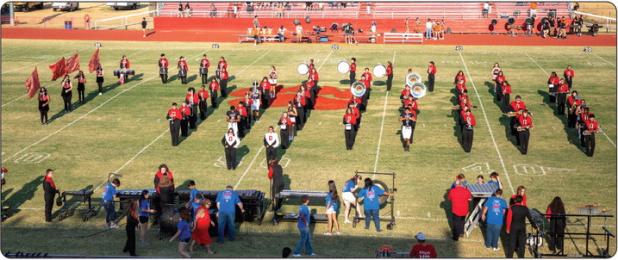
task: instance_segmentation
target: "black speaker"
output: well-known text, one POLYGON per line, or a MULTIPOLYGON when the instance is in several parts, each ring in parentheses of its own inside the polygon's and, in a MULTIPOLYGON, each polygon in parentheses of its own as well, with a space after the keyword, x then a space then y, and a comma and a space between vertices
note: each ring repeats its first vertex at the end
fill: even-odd
POLYGON ((177 223, 180 221, 179 210, 172 206, 167 206, 162 209, 162 212, 159 221, 160 233, 163 234, 172 235, 176 233, 177 229, 177 223))

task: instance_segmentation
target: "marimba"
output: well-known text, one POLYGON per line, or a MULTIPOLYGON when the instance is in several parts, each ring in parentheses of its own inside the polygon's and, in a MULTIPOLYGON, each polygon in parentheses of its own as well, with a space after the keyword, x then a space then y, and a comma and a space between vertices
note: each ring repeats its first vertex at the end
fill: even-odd
MULTIPOLYGON (((92 200, 91 198, 93 193, 93 189, 84 189, 76 191, 66 191, 62 192, 60 196, 57 200, 62 202, 62 208, 60 209, 59 220, 62 220, 67 217, 71 215, 78 206, 83 203, 87 203, 87 207, 86 211, 82 215, 82 220, 87 221, 90 217, 95 216, 97 212, 92 205, 92 200), (75 203, 67 203, 67 197, 68 197, 77 198, 80 200, 75 203)), ((71 200, 68 201, 71 202, 71 200)))
MULTIPOLYGON (((277 199, 282 199, 281 205, 300 205, 302 196, 307 196, 309 198, 310 204, 313 207, 324 205, 325 198, 328 196, 328 192, 318 191, 285 190, 284 190, 274 196, 277 199)), ((287 222, 293 222, 297 221, 298 217, 297 212, 290 212, 286 213, 281 213, 279 214, 275 213, 273 217, 273 224, 278 224, 278 222, 286 221, 287 222)), ((319 214, 313 211, 310 215, 310 223, 323 222, 327 222, 327 218, 326 214, 319 214)))
POLYGON ((482 215, 483 210, 483 206, 486 199, 492 196, 499 188, 499 184, 496 182, 490 182, 492 183, 476 184, 477 183, 470 184, 466 184, 466 188, 472 193, 472 197, 476 199, 477 203, 474 205, 474 209, 471 214, 469 214, 466 220, 464 230, 467 237, 468 237, 472 230, 477 226, 480 219, 482 215))

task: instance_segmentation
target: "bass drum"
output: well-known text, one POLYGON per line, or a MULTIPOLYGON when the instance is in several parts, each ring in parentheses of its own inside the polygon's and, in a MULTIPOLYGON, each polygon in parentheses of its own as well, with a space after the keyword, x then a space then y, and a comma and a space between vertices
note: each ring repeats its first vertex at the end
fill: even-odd
POLYGON ((170 236, 175 234, 177 230, 177 223, 180 221, 179 210, 172 206, 167 206, 162 209, 162 212, 159 221, 160 233, 163 234, 170 235, 170 236))
MULTIPOLYGON (((373 180, 374 185, 381 188, 382 189, 386 192, 390 191, 389 190, 388 186, 382 181, 380 180, 373 180)), ((387 205, 387 203, 389 196, 381 196, 380 199, 380 209, 385 208, 387 205)))

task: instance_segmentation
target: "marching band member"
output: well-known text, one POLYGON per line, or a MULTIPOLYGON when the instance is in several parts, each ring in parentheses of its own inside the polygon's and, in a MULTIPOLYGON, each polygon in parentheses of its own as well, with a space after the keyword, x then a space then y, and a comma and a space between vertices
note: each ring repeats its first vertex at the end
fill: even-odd
POLYGON ((302 130, 303 127, 306 120, 306 113, 305 109, 306 103, 306 99, 304 96, 304 90, 303 92, 304 87, 302 84, 300 88, 297 92, 294 98, 293 103, 295 108, 296 108, 298 115, 296 124, 298 129, 298 130, 302 130))
POLYGON ((159 204, 155 206, 160 218, 162 213, 162 209, 174 203, 174 193, 175 189, 174 182, 174 175, 173 173, 166 164, 161 164, 155 174, 153 181, 155 190, 159 196, 159 204))
POLYGON ((119 81, 120 84, 124 84, 126 82, 127 78, 127 70, 129 70, 131 65, 130 62, 126 56, 127 55, 123 55, 120 61, 119 81))
POLYGON ((195 88, 191 87, 189 88, 185 98, 185 103, 187 103, 191 110, 191 114, 189 120, 190 128, 195 130, 196 126, 197 116, 197 108, 200 101, 198 96, 195 92, 195 88))
POLYGON ((427 88, 429 92, 433 92, 435 80, 435 74, 437 73, 437 69, 434 62, 430 60, 429 65, 427 70, 428 76, 428 83, 427 88))
POLYGON ((352 112, 356 118, 357 125, 354 125, 355 129, 354 128, 355 132, 358 132, 358 128, 359 130, 361 124, 362 114, 358 108, 358 105, 354 99, 353 101, 348 104, 348 106, 352 111, 352 112))
POLYGON ((548 79, 547 83, 548 85, 549 103, 555 103, 556 101, 556 94, 557 90, 560 85, 560 78, 558 77, 556 72, 554 71, 548 79))
POLYGON ((351 57, 351 62, 349 70, 349 75, 350 87, 356 80, 356 59, 354 56, 352 59, 351 57))
POLYGON ((165 55, 165 54, 162 53, 158 62, 159 69, 159 73, 162 83, 164 84, 167 82, 168 78, 168 73, 169 61, 165 55))
POLYGON ((499 63, 495 63, 492 69, 492 80, 495 81, 499 74, 502 70, 500 67, 499 63))
POLYGON ((104 79, 103 69, 101 65, 99 63, 96 69, 96 81, 98 86, 99 94, 100 95, 102 95, 103 91, 103 87, 104 79))
POLYGON ((268 157, 265 159, 269 162, 272 160, 276 160, 277 154, 277 148, 279 147, 280 143, 278 135, 274 132, 274 128, 273 126, 269 126, 268 131, 265 135, 263 141, 266 148, 266 156, 268 157))
POLYGON ((86 78, 83 72, 80 69, 76 77, 74 78, 77 79, 78 85, 78 98, 80 103, 84 103, 85 101, 85 88, 86 78))
POLYGON ((526 110, 526 106, 524 102, 521 100, 521 96, 517 95, 516 94, 515 100, 511 102, 510 107, 510 109, 513 115, 514 115, 511 120, 510 127, 511 125, 511 135, 516 136, 517 134, 516 124, 517 120, 517 116, 521 114, 521 110, 522 111, 526 110))
POLYGON ((230 110, 226 112, 226 122, 228 122, 228 129, 232 129, 234 134, 234 136, 238 136, 238 123, 240 120, 239 116, 240 117, 239 113, 234 106, 230 106, 230 110))
POLYGON ((56 193, 60 193, 56 186, 53 179, 53 169, 47 169, 43 181, 44 196, 45 206, 45 222, 52 222, 52 210, 54 202, 54 198, 56 193))
POLYGON ((307 110, 313 109, 315 105, 316 95, 315 93, 317 93, 315 83, 312 78, 310 78, 304 83, 305 89, 305 96, 308 101, 306 106, 307 110))
POLYGON ((267 77, 263 77, 262 81, 260 83, 259 88, 261 89, 262 93, 262 104, 264 109, 266 109, 269 107, 272 100, 271 99, 271 93, 270 95, 271 89, 271 85, 269 82, 267 77))
POLYGON ((568 65, 563 74, 564 77, 569 87, 569 91, 572 88, 573 78, 575 75, 575 73, 571 66, 572 65, 568 65))
POLYGON ((251 129, 252 121, 254 120, 253 118, 253 114, 252 107, 253 101, 251 98, 251 93, 250 91, 246 91, 244 98, 242 101, 246 115, 246 119, 245 126, 246 129, 251 129))
POLYGON ((168 110, 167 115, 166 117, 169 122, 170 126, 170 130, 172 143, 173 146, 177 146, 179 143, 179 137, 180 123, 182 119, 182 114, 180 110, 177 106, 177 103, 172 103, 172 107, 168 110))
POLYGON ((282 149, 286 149, 289 148, 291 127, 293 126, 287 112, 283 112, 278 122, 278 124, 280 128, 281 145, 282 149))
POLYGON ((276 87, 277 85, 278 74, 275 66, 273 65, 271 65, 271 70, 268 77, 268 80, 270 84, 276 87))
POLYGON ((216 78, 213 77, 210 84, 209 83, 209 88, 211 96, 211 104, 215 109, 218 108, 217 99, 218 94, 217 92, 219 91, 220 87, 219 83, 216 78))
POLYGON ((533 127, 532 121, 532 117, 529 116, 527 110, 523 110, 521 114, 517 118, 518 122, 517 131, 518 143, 520 146, 522 155, 523 154, 527 154, 528 148, 529 139, 530 135, 530 131, 533 127))
POLYGON ((254 120, 258 120, 260 116, 261 98, 261 94, 260 92, 256 87, 253 92, 251 94, 251 101, 252 99, 251 109, 253 116, 254 120))
POLYGON ((292 124, 292 128, 290 129, 291 133, 291 136, 290 138, 292 141, 297 134, 297 131, 296 124, 298 116, 298 112, 292 102, 293 101, 289 101, 288 104, 287 110, 288 116, 292 124))
POLYGON ((207 84, 208 80, 208 71, 210 64, 210 62, 206 54, 203 54, 203 57, 200 62, 200 74, 202 82, 202 84, 207 84))
POLYGON ((462 80, 457 81, 455 87, 457 91, 457 94, 461 94, 465 92, 467 92, 467 88, 465 84, 465 80, 464 79, 460 79, 462 80))
POLYGON ((598 133, 600 129, 599 124, 595 117, 594 113, 590 113, 588 117, 588 120, 585 121, 585 129, 583 133, 584 147, 588 156, 591 157, 593 156, 595 148, 595 133, 598 133))
POLYGON ((346 148, 348 150, 352 150, 355 141, 355 137, 356 133, 355 130, 355 126, 357 123, 356 117, 350 108, 347 108, 345 113, 343 117, 344 132, 346 148))
POLYGON ((225 65, 220 71, 220 82, 221 96, 225 98, 227 97, 227 86, 229 75, 225 65))
POLYGON ((354 194, 354 192, 360 189, 359 185, 363 178, 359 175, 355 174, 354 176, 345 182, 342 194, 343 199, 345 207, 344 215, 345 219, 344 224, 348 224, 353 223, 349 219, 349 215, 351 206, 354 206, 356 210, 356 217, 362 218, 360 206, 357 202, 357 198, 354 194))
POLYGON ((557 112, 558 115, 562 115, 565 113, 566 99, 569 92, 568 84, 566 83, 564 79, 559 79, 559 84, 557 88, 556 98, 557 112))
POLYGON ((400 99, 403 105, 404 100, 408 98, 411 94, 411 90, 409 85, 406 84, 401 92, 400 99))
POLYGON ((390 91, 392 86, 393 74, 393 66, 391 61, 387 61, 386 72, 387 79, 386 81, 387 91, 390 91))
POLYGON ((585 124, 588 119, 589 119, 590 111, 587 105, 581 105, 577 110, 577 122, 576 127, 578 130, 579 137, 580 139, 580 143, 582 147, 585 145, 584 142, 583 134, 585 130, 585 124))
POLYGON ((206 92, 205 85, 202 85, 197 95, 199 99, 199 103, 200 117, 201 120, 205 120, 207 116, 208 107, 207 106, 207 101, 209 97, 209 94, 207 90, 206 92))
POLYGON ((310 100, 311 98, 310 106, 311 104, 310 109, 314 110, 315 106, 316 100, 319 90, 318 82, 319 80, 319 75, 316 69, 315 68, 311 70, 312 72, 309 77, 308 80, 307 84, 309 88, 310 92, 310 100))
POLYGON ((64 103, 64 111, 67 112, 71 112, 72 110, 72 105, 71 101, 72 97, 72 84, 69 75, 65 75, 65 76, 62 81, 62 86, 61 95, 63 99, 64 103))
POLYGON ((48 115, 50 98, 45 87, 41 87, 39 90, 38 103, 38 108, 40 112, 40 114, 41 124, 44 125, 48 124, 48 115))
POLYGON ((576 111, 577 107, 581 105, 582 104, 582 100, 578 95, 577 91, 573 90, 575 91, 572 91, 570 96, 567 99, 567 105, 569 109, 568 112, 567 122, 567 126, 570 128, 574 128, 576 123, 577 118, 576 111))
POLYGON ((181 136, 183 137, 187 137, 188 135, 188 131, 189 123, 191 116, 192 112, 188 102, 183 102, 180 109, 182 117, 182 119, 180 123, 181 132, 181 136))
POLYGON ((364 83, 366 87, 366 90, 367 100, 370 99, 371 89, 371 85, 373 78, 369 68, 365 68, 364 71, 364 73, 362 75, 365 79, 364 83))
POLYGON ((466 82, 467 82, 465 74, 460 69, 456 75, 454 80, 454 84, 456 84, 460 82, 462 79, 463 81, 463 83, 464 87, 466 82))
POLYGON ((177 66, 179 70, 178 75, 178 76, 181 80, 182 85, 183 84, 187 84, 187 74, 189 69, 188 64, 185 57, 184 56, 180 56, 177 66))
POLYGON ((311 69, 315 68, 314 61, 314 60, 312 57, 309 61, 309 65, 308 65, 310 69, 311 69))
POLYGON ((408 99, 404 100, 404 103, 403 108, 410 108, 416 115, 419 111, 419 108, 417 99, 411 95, 410 96, 409 94, 408 99))
POLYGON ((240 143, 240 141, 232 128, 229 128, 227 132, 222 139, 222 143, 224 147, 227 167, 228 170, 235 170, 236 168, 236 150, 238 147, 240 143))
POLYGON ((468 153, 471 151, 473 140, 473 129, 476 125, 476 121, 474 116, 470 110, 466 109, 464 113, 463 122, 464 122, 464 126, 462 132, 462 144, 465 152, 468 153))
POLYGON ((417 116, 416 118, 416 112, 409 107, 407 107, 401 116, 399 120, 402 124, 401 133, 403 144, 404 151, 409 151, 410 146, 413 142, 413 135, 415 128, 417 116))
MULTIPOLYGON (((365 92, 361 98, 362 109, 360 110, 363 112, 365 112, 368 105, 368 91, 365 91, 365 92)), ((366 87, 367 81, 367 79, 365 75, 363 74, 360 79, 359 82, 363 83, 366 87)))
POLYGON ((508 110, 508 107, 510 103, 510 94, 512 93, 512 89, 511 86, 508 81, 504 81, 502 84, 501 90, 502 92, 502 96, 503 106, 502 106, 504 110, 508 110))
POLYGON ((503 72, 504 71, 500 71, 495 81, 495 93, 497 102, 502 100, 502 86, 506 80, 504 75, 503 72))
POLYGON ((247 120, 248 115, 247 111, 245 107, 244 101, 240 101, 240 102, 236 107, 236 111, 238 111, 239 120, 238 123, 238 137, 240 138, 244 138, 245 134, 245 130, 248 129, 247 126, 248 118, 247 120))

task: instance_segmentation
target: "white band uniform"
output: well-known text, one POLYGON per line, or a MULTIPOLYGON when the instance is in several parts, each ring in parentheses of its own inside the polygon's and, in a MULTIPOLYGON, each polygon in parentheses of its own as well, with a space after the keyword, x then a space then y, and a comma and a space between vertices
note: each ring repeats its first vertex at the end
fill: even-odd
POLYGON ((410 139, 412 131, 412 127, 410 126, 402 126, 402 131, 401 129, 402 137, 405 139, 410 139))

